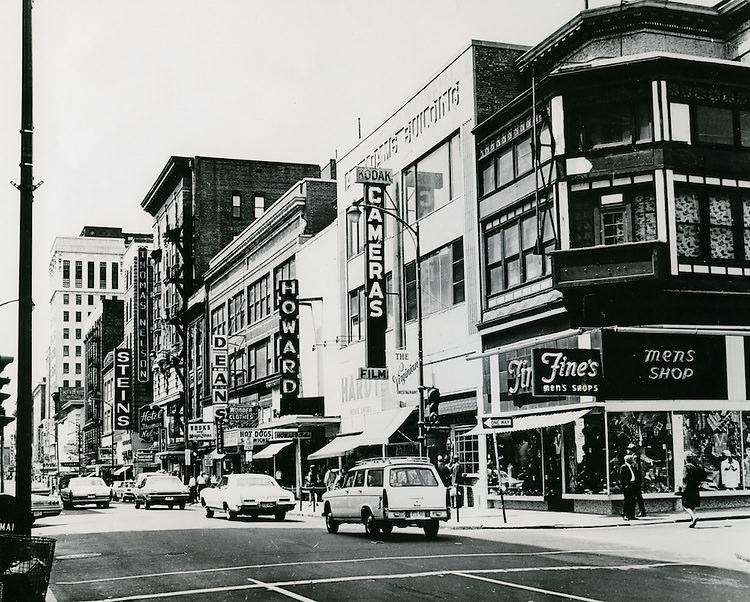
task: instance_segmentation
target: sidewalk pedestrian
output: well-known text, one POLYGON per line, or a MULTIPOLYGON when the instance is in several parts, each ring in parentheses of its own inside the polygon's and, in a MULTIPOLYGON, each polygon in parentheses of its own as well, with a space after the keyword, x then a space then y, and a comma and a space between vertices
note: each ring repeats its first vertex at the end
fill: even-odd
POLYGON ((692 519, 689 528, 694 528, 698 520, 698 517, 695 511, 700 505, 700 485, 706 476, 705 470, 701 466, 696 456, 692 453, 687 453, 685 460, 685 466, 683 479, 682 496, 682 506, 692 519))
POLYGON ((195 503, 197 496, 197 480, 195 476, 191 475, 188 482, 189 492, 189 503, 195 503))
POLYGON ((200 495, 200 493, 207 485, 206 473, 202 471, 196 479, 197 495, 200 495))
POLYGON ((636 492, 637 485, 636 482, 636 474, 634 468, 634 456, 631 454, 626 454, 624 458, 624 462, 620 469, 620 485, 624 496, 623 509, 623 518, 626 520, 635 520, 636 492))
POLYGON ((630 443, 626 452, 634 456, 634 462, 633 466, 636 478, 635 498, 638 508, 638 517, 646 517, 646 512, 644 500, 642 492, 643 469, 643 465, 640 448, 635 443, 630 443))

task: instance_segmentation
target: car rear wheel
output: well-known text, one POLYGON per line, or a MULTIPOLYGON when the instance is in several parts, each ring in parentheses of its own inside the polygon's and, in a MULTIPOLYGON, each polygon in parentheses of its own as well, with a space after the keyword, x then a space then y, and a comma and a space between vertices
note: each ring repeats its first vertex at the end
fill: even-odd
POLYGON ((229 521, 233 521, 236 520, 238 515, 237 512, 227 509, 226 512, 226 517, 229 521))
POLYGON ((145 509, 149 509, 151 508, 151 504, 149 500, 147 499, 145 499, 144 502, 144 507, 145 509))
POLYGON ((105 502, 102 504, 103 508, 109 508, 110 506, 110 502, 105 502))
POLYGON ((168 504, 168 509, 171 509, 169 510, 173 509, 174 505, 172 504, 168 504))
POLYGON ((182 510, 186 509, 185 508, 185 503, 183 502, 182 501, 179 505, 179 509, 182 510))
POLYGON ((214 516, 214 510, 211 508, 207 506, 205 508, 205 514, 207 518, 213 518, 214 516))
POLYGON ((439 520, 432 520, 424 526, 424 532, 427 539, 433 539, 437 536, 439 529, 439 520))
POLYGON ((283 521, 284 520, 286 515, 286 511, 276 511, 274 514, 275 520, 279 521, 283 521))
POLYGON ((326 528, 328 532, 334 534, 338 533, 339 529, 339 523, 334 519, 332 514, 330 510, 326 512, 325 517, 326 528))
POLYGON ((378 536, 381 530, 379 525, 371 513, 368 513, 366 516, 364 521, 366 533, 372 536, 378 536))
POLYGON ((140 509, 141 505, 141 504, 140 500, 136 499, 134 503, 136 509, 140 509))

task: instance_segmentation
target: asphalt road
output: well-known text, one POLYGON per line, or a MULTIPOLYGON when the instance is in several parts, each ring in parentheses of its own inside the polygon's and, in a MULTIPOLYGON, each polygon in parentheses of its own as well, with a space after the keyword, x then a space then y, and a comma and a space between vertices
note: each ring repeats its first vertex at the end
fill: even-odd
POLYGON ((33 534, 49 535, 58 539, 50 589, 57 601, 131 600, 218 601, 273 600, 561 600, 749 600, 750 574, 684 559, 660 558, 658 554, 633 554, 630 541, 621 545, 623 553, 619 555, 616 528, 606 546, 571 535, 569 546, 564 533, 555 533, 554 545, 544 546, 544 532, 528 533, 530 543, 524 543, 523 533, 480 533, 444 529, 435 541, 426 541, 420 529, 397 529, 387 540, 372 539, 357 525, 344 525, 336 536, 326 533, 321 519, 290 519, 280 524, 272 519, 227 521, 222 518, 206 519, 199 508, 135 510, 132 505, 116 504, 109 509, 81 508, 41 522, 33 534))

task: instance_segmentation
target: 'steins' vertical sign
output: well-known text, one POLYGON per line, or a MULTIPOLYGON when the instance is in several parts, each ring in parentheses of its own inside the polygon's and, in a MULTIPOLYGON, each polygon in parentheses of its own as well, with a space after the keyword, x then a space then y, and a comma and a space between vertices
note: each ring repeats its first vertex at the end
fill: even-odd
POLYGON ((278 285, 279 315, 279 346, 281 381, 280 381, 282 401, 297 399, 299 392, 299 293, 297 280, 281 280, 278 285))
POLYGON ((387 318, 385 294, 384 223, 384 213, 382 209, 384 202, 384 186, 365 184, 365 190, 366 206, 364 210, 365 217, 365 233, 366 247, 365 251, 366 289, 366 362, 368 368, 386 368, 386 354, 385 337, 387 325, 387 318))
POLYGON ((119 348, 115 350, 115 360, 114 364, 115 376, 115 385, 114 390, 115 394, 114 405, 114 428, 118 430, 132 430, 132 349, 119 348))

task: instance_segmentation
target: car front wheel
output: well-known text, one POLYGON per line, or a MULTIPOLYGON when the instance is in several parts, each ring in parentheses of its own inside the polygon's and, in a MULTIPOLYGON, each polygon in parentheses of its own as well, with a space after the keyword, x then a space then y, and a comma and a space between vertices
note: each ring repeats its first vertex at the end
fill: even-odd
POLYGON ((339 527, 339 523, 333 517, 332 513, 329 510, 325 515, 326 528, 328 532, 334 534, 338 533, 339 527))

